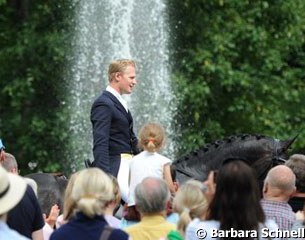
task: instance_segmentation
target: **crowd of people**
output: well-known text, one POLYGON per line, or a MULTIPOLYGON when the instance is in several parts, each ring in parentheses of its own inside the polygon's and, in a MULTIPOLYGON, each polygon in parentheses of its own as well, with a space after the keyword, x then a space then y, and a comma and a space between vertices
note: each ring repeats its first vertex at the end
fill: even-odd
POLYGON ((246 159, 235 159, 224 163, 216 174, 212 170, 205 182, 192 179, 182 183, 176 181, 172 160, 160 153, 165 144, 166 135, 164 128, 159 123, 147 123, 140 129, 138 138, 134 133, 132 116, 122 95, 131 93, 136 83, 136 66, 134 60, 115 60, 110 64, 108 73, 109 85, 93 104, 91 112, 91 120, 93 128, 94 160, 89 167, 73 173, 69 178, 65 191, 62 210, 56 203, 46 212, 42 212, 37 193, 38 186, 33 180, 19 176, 18 164, 14 156, 6 151, 0 139, 0 239, 66 240, 71 239, 82 240, 131 239, 136 240, 225 239, 235 238, 244 239, 288 239, 305 238, 304 208, 305 194, 305 155, 293 154, 283 165, 273 166, 268 172, 261 190, 253 168, 247 164, 246 159))
POLYGON ((296 235, 290 234, 304 228, 304 211, 294 212, 289 202, 298 193, 296 183, 302 184, 293 170, 290 159, 305 159, 303 155, 294 155, 283 165, 279 165, 271 168, 267 175, 261 192, 253 169, 243 160, 235 160, 224 164, 219 170, 215 180, 213 170, 209 175, 208 179, 204 182, 192 179, 179 185, 175 181, 174 174, 172 180, 175 184, 174 192, 170 190, 171 183, 166 182, 164 174, 154 175, 149 173, 138 181, 132 193, 134 210, 138 213, 140 219, 132 219, 127 225, 124 213, 128 215, 129 204, 121 202, 121 193, 117 179, 111 175, 96 167, 86 168, 72 174, 69 179, 65 192, 63 209, 59 209, 57 205, 53 206, 47 216, 43 216, 35 190, 36 186, 25 178, 18 175, 18 166, 14 155, 1 151, 0 180, 0 239, 33 239, 37 240, 86 239, 163 239, 195 239, 231 238, 232 229, 238 230, 238 239, 264 239, 263 228, 278 234, 268 236, 269 239, 296 239, 296 235), (124 204, 123 215, 115 215, 118 206, 124 204), (205 231, 205 235, 201 235, 200 230, 205 231))

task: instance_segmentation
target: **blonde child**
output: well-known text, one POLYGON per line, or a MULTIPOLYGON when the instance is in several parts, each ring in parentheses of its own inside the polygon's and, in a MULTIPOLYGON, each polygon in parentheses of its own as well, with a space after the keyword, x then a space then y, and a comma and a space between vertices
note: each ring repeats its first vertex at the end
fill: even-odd
POLYGON ((144 150, 139 154, 134 157, 130 165, 130 183, 129 188, 128 207, 134 207, 135 203, 134 194, 134 190, 137 184, 141 182, 145 177, 157 177, 161 178, 165 180, 172 194, 175 193, 176 189, 171 176, 170 166, 172 161, 168 158, 158 153, 164 145, 165 141, 165 133, 164 129, 160 124, 154 123, 147 123, 140 129, 139 136, 139 147, 144 150))
POLYGON ((208 206, 208 201, 205 194, 206 194, 207 188, 204 184, 196 180, 190 180, 180 186, 174 198, 173 203, 173 211, 178 213, 180 217, 177 225, 177 229, 183 237, 185 233, 186 227, 194 218, 198 218, 204 221, 208 206))

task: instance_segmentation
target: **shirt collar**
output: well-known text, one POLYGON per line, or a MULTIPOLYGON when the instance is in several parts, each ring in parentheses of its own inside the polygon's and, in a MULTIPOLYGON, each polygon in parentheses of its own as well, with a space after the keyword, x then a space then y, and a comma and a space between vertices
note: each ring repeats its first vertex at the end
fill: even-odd
POLYGON ((113 94, 123 106, 128 113, 128 108, 126 100, 124 99, 123 98, 114 88, 108 85, 106 88, 106 92, 107 91, 113 94))
POLYGON ((113 94, 115 97, 119 99, 122 98, 120 94, 120 93, 117 92, 114 88, 109 85, 106 87, 106 91, 107 91, 113 94))

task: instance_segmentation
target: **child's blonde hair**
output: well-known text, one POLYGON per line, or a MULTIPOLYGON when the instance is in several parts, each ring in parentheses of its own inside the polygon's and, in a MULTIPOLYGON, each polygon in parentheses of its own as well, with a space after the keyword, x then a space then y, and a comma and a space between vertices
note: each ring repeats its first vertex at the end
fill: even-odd
POLYGON ((156 152, 160 150, 164 144, 165 140, 165 132, 164 128, 160 124, 154 123, 147 123, 140 129, 139 136, 139 147, 149 152, 156 152))
POLYGON ((197 218, 203 219, 201 218, 206 213, 208 205, 207 197, 205 196, 206 188, 204 184, 196 180, 190 180, 185 183, 179 187, 178 191, 177 191, 173 201, 173 208, 175 212, 179 213, 180 217, 177 225, 177 229, 180 233, 184 235, 186 227, 192 219, 197 218))

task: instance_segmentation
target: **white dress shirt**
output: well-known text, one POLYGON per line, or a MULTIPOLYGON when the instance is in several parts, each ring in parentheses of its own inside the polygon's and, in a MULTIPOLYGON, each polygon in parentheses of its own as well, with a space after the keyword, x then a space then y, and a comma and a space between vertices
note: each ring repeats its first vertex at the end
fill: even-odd
POLYGON ((107 91, 113 94, 124 107, 126 111, 127 112, 128 112, 128 108, 126 100, 124 99, 123 98, 115 89, 108 85, 106 89, 106 91, 107 91))

